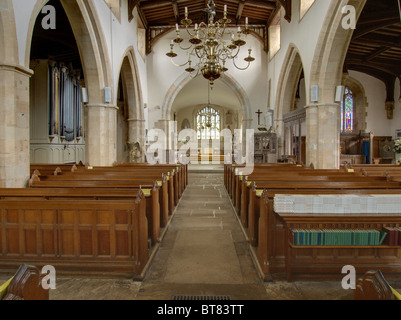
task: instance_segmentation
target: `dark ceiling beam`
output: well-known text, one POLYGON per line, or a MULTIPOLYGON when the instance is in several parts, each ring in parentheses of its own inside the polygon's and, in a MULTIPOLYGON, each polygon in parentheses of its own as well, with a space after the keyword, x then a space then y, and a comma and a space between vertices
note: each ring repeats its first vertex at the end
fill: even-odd
POLYGON ((254 0, 247 0, 245 1, 237 1, 237 3, 245 2, 246 5, 248 5, 260 8, 267 9, 275 9, 276 7, 276 3, 272 1, 254 0))
POLYGON ((285 10, 285 16, 284 18, 289 22, 291 22, 292 16, 292 0, 278 0, 278 1, 282 6, 285 10))
POLYGON ((368 43, 372 45, 387 47, 401 48, 401 41, 394 37, 376 36, 372 34, 369 35, 365 35, 365 36, 354 40, 353 42, 354 44, 365 45, 368 43))
POLYGON ((375 23, 379 23, 387 21, 390 19, 398 19, 400 22, 400 17, 398 11, 394 13, 394 10, 378 10, 380 11, 375 11, 370 13, 361 15, 361 16, 358 21, 358 25, 360 26, 375 23))
POLYGON ((359 59, 354 59, 348 58, 346 62, 347 66, 347 67, 351 65, 356 66, 365 67, 373 70, 377 70, 378 73, 385 73, 394 77, 399 77, 401 74, 401 67, 397 67, 390 63, 388 63, 381 61, 366 61, 359 59))
POLYGON ((134 18, 133 11, 135 8, 140 2, 140 0, 128 0, 128 19, 130 23, 133 19, 134 18))
POLYGON ((366 61, 370 61, 389 50, 391 50, 392 47, 390 46, 385 46, 387 47, 382 47, 375 51, 369 54, 364 60, 366 61))
POLYGON ((369 33, 374 32, 380 29, 391 26, 400 22, 400 18, 399 17, 397 18, 390 18, 386 20, 376 23, 369 24, 365 26, 358 26, 355 31, 353 35, 353 39, 357 39, 369 33))

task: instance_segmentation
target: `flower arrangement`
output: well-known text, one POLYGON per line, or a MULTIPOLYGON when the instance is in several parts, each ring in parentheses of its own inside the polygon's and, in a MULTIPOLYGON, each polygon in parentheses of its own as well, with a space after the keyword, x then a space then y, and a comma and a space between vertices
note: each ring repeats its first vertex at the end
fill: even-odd
POLYGON ((394 149, 393 149, 395 153, 401 154, 401 138, 394 140, 394 149))

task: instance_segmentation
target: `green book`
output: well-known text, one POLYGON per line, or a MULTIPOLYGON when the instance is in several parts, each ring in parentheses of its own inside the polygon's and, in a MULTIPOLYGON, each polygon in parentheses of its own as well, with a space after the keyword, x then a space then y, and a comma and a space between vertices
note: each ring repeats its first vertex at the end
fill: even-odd
POLYGON ((311 243, 313 246, 317 246, 317 230, 313 230, 312 233, 312 239, 311 243))
POLYGON ((349 246, 353 245, 352 244, 352 232, 351 230, 347 230, 346 235, 346 244, 349 246))
POLYGON ((382 245, 383 244, 385 239, 387 235, 387 232, 383 231, 379 231, 380 235, 379 245, 382 245))

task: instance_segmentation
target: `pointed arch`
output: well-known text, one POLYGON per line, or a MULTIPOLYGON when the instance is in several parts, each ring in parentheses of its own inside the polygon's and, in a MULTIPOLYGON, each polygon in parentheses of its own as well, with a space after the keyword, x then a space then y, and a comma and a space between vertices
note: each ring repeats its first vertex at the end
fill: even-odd
POLYGON ((344 16, 343 9, 346 5, 350 5, 354 7, 356 12, 357 21, 365 5, 367 0, 331 0, 331 2, 316 48, 311 70, 310 79, 310 85, 319 85, 320 91, 320 95, 319 103, 333 103, 334 101, 336 86, 340 85, 342 81, 344 63, 348 49, 354 30, 343 28, 342 23, 344 16))
MULTIPOLYGON (((93 0, 60 0, 70 22, 79 51, 82 63, 84 75, 90 103, 100 105, 104 103, 104 87, 112 87, 112 76, 110 60, 103 33, 93 0)), ((50 0, 37 0, 31 16, 29 24, 25 56, 25 66, 29 66, 30 60, 31 45, 33 32, 37 17, 43 7, 50 0)))
POLYGON ((134 145, 138 142, 140 155, 136 154, 136 159, 130 158, 129 161, 139 161, 144 161, 144 155, 142 151, 145 149, 145 123, 143 99, 137 64, 134 49, 131 45, 126 51, 123 56, 120 69, 121 80, 121 84, 124 95, 124 103, 128 111, 127 114, 126 124, 128 128, 128 134, 127 141, 120 141, 120 145, 119 148, 121 148, 121 143, 127 143, 130 154, 134 145))
POLYGON ((283 117, 286 113, 290 112, 295 100, 299 79, 303 69, 303 65, 301 57, 298 49, 294 44, 290 44, 286 55, 284 60, 283 65, 278 82, 278 86, 276 98, 276 104, 275 121, 282 121, 283 117))
MULTIPOLYGON (((233 92, 236 96, 240 103, 245 125, 243 129, 247 129, 250 124, 250 119, 252 119, 251 104, 248 96, 246 92, 238 82, 231 76, 226 73, 218 80, 224 82, 233 92)), ((170 120, 170 116, 173 103, 179 93, 192 79, 190 75, 184 73, 175 81, 168 91, 165 98, 161 109, 162 111, 162 116, 163 120, 170 120)))
POLYGON ((138 70, 138 68, 135 56, 134 48, 131 45, 126 51, 123 56, 120 69, 120 73, 123 79, 123 83, 128 104, 129 113, 128 118, 136 120, 144 120, 144 116, 143 99, 140 80, 138 70))

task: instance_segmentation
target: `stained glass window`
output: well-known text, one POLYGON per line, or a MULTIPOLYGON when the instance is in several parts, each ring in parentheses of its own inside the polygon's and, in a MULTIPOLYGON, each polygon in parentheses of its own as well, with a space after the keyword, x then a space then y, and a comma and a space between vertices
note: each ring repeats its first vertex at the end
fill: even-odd
POLYGON ((200 139, 211 139, 213 140, 220 139, 220 133, 221 129, 220 124, 220 113, 210 106, 207 106, 200 111, 199 111, 196 118, 197 124, 197 137, 200 141, 200 139))
POLYGON ((348 88, 345 89, 344 99, 341 106, 341 131, 344 132, 353 132, 354 126, 354 99, 353 92, 348 88))

